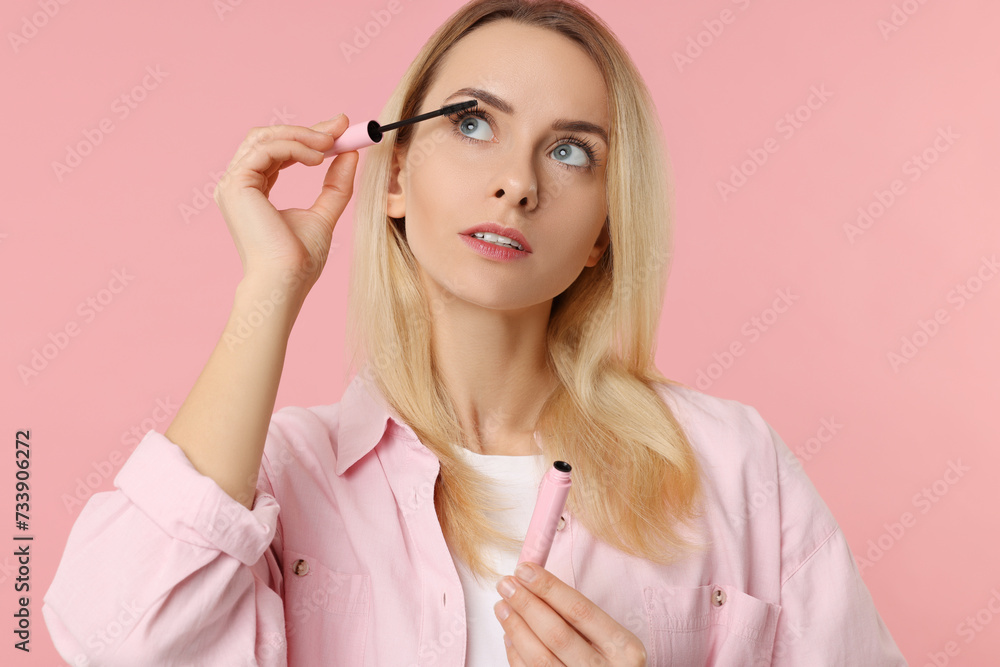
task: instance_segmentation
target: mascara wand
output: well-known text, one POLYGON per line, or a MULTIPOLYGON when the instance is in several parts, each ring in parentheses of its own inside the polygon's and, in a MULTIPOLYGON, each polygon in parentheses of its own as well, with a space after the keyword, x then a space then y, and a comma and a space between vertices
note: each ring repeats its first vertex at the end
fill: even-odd
POLYGON ((380 125, 377 120, 372 120, 366 123, 357 123, 351 126, 336 140, 331 148, 324 152, 324 157, 330 157, 337 154, 370 146, 380 142, 384 132, 406 125, 443 115, 448 115, 458 111, 477 106, 479 100, 470 100, 464 102, 448 105, 439 109, 386 125, 380 125))

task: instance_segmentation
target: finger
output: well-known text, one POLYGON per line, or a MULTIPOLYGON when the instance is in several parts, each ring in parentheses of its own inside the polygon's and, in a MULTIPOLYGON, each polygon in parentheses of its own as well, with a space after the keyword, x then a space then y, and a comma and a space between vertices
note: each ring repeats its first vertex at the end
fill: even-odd
POLYGON ((347 127, 346 116, 322 121, 309 128, 292 125, 271 125, 256 127, 251 129, 239 147, 233 161, 234 164, 239 162, 245 155, 259 145, 278 140, 293 140, 303 142, 311 147, 326 151, 332 144, 331 137, 340 135, 347 127))
POLYGON ((571 627, 550 607, 521 585, 515 584, 514 594, 497 604, 495 610, 498 619, 505 603, 511 611, 500 623, 520 657, 529 665, 604 665, 608 662, 575 630, 571 627))
POLYGON ((513 647, 512 643, 509 645, 506 643, 510 641, 509 635, 504 634, 505 648, 505 653, 509 667, 521 667, 524 663, 519 657, 516 650, 513 647))
POLYGON ((277 131, 277 126, 260 126, 253 128, 249 131, 237 150, 229 166, 230 171, 234 168, 242 161, 245 156, 260 145, 274 140, 278 138, 277 131))
MULTIPOLYGON (((308 128, 291 125, 271 125, 252 128, 238 149, 228 168, 229 172, 243 162, 247 155, 257 151, 267 144, 278 141, 290 141, 299 142, 322 152, 328 150, 332 145, 335 139, 343 133, 347 126, 346 116, 328 119, 308 128)), ((295 158, 262 171, 265 179, 273 186, 273 174, 299 160, 295 158)))
POLYGON ((555 667, 567 664, 585 664, 572 662, 564 663, 561 656, 556 656, 545 645, 517 612, 510 608, 509 602, 501 601, 493 608, 499 621, 506 604, 507 617, 500 621, 505 631, 505 636, 509 638, 512 646, 505 648, 509 664, 513 667, 520 665, 539 665, 543 664, 555 667))
MULTIPOLYGON (((520 657, 516 649, 512 645, 506 648, 506 655, 509 667, 529 667, 520 657)), ((504 635, 504 637, 509 639, 508 635, 504 635)))
MULTIPOLYGON (((308 128, 320 133, 321 137, 317 138, 315 143, 310 143, 310 147, 324 152, 324 161, 326 158, 325 151, 331 147, 334 139, 341 135, 348 125, 348 121, 346 115, 340 115, 340 116, 322 121, 308 128)), ((288 160, 283 163, 267 177, 267 193, 272 188, 277 179, 280 170, 295 163, 295 160, 288 160)))
MULTIPOLYGON (((346 115, 322 121, 307 129, 296 126, 267 126, 267 132, 261 136, 268 139, 260 139, 258 143, 286 136, 288 132, 275 132, 271 128, 288 128, 293 139, 301 142, 322 153, 322 157, 318 163, 314 163, 294 157, 286 160, 279 165, 272 164, 264 173, 266 184, 264 191, 267 195, 273 187, 278 177, 279 172, 287 167, 300 161, 310 166, 322 163, 327 157, 325 152, 331 148, 336 138, 342 135, 347 126, 348 122, 346 115)), ((342 164, 337 170, 343 169, 342 164)))
POLYGON ((225 193, 230 190, 237 191, 243 188, 254 188, 260 190, 264 195, 268 196, 280 170, 297 162, 308 164, 319 164, 323 159, 321 153, 292 142, 287 142, 281 146, 273 145, 246 153, 240 161, 232 164, 218 181, 217 190, 225 193))
POLYGON ((235 186, 264 187, 278 170, 296 162, 302 162, 308 165, 316 165, 321 163, 324 157, 321 151, 313 149, 294 141, 279 140, 260 144, 244 155, 242 159, 228 171, 226 176, 231 177, 235 186))
MULTIPOLYGON (((311 127, 314 129, 318 129, 321 131, 327 131, 322 128, 332 127, 342 127, 346 129, 349 124, 349 119, 345 113, 331 118, 323 120, 311 127)), ((339 134, 343 132, 338 132, 339 134)))
POLYGON ((247 154, 259 144, 274 140, 276 137, 274 126, 261 126, 252 128, 239 146, 230 164, 230 169, 234 168, 247 154))
MULTIPOLYGON (((565 583, 550 572, 534 563, 524 562, 516 567, 514 580, 534 596, 542 600, 581 635, 595 645, 602 646, 618 637, 622 631, 628 632, 620 624, 581 593, 565 583), (535 573, 529 582, 522 578, 521 574, 535 573)), ((515 603, 514 608, 520 610, 515 603)))
POLYGON ((309 210, 323 218, 328 224, 333 225, 342 214, 353 193, 353 177, 359 158, 358 151, 348 151, 336 156, 327 171, 321 192, 309 210))

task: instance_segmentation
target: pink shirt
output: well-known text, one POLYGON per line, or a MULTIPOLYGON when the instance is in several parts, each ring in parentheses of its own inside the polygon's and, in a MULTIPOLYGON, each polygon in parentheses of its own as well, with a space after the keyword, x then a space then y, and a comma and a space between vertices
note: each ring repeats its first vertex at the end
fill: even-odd
MULTIPOLYGON (((92 495, 75 522, 53 582, 44 597, 43 616, 58 652, 72 665, 234 665, 457 666, 465 664, 467 633, 467 618, 461 580, 437 519, 432 495, 440 461, 357 374, 337 405, 283 408, 272 415, 252 511, 235 501, 208 477, 196 472, 180 448, 154 429, 148 432, 114 479, 115 490, 92 495)), ((708 504, 704 521, 715 548, 668 567, 630 557, 597 540, 566 510, 546 567, 638 636, 647 650, 650 666, 683 665, 814 667, 829 665, 899 666, 907 664, 877 611, 838 524, 792 453, 754 408, 685 388, 657 386, 685 429, 704 468, 708 504)))

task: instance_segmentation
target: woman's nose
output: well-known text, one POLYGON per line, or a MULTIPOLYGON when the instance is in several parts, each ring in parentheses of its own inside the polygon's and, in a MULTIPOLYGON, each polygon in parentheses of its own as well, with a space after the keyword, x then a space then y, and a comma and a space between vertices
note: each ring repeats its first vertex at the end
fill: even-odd
POLYGON ((538 182, 531 156, 526 155, 510 156, 503 166, 499 186, 495 193, 498 198, 506 197, 531 210, 537 207, 538 199, 538 182))

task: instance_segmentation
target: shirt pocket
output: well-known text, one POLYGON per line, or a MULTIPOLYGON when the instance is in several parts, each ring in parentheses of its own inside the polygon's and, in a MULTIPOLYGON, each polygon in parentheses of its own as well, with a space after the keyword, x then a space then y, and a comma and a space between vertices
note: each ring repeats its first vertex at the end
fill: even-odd
POLYGON ((356 667, 363 664, 369 622, 370 590, 370 576, 366 573, 350 573, 335 570, 324 565, 314 556, 286 549, 284 553, 284 592, 289 664, 307 664, 320 659, 323 665, 342 665, 356 667))
POLYGON ((759 667, 771 664, 776 628, 781 606, 758 599, 730 585, 713 584, 699 587, 677 587, 649 586, 644 589, 651 644, 647 649, 651 667, 759 667))

